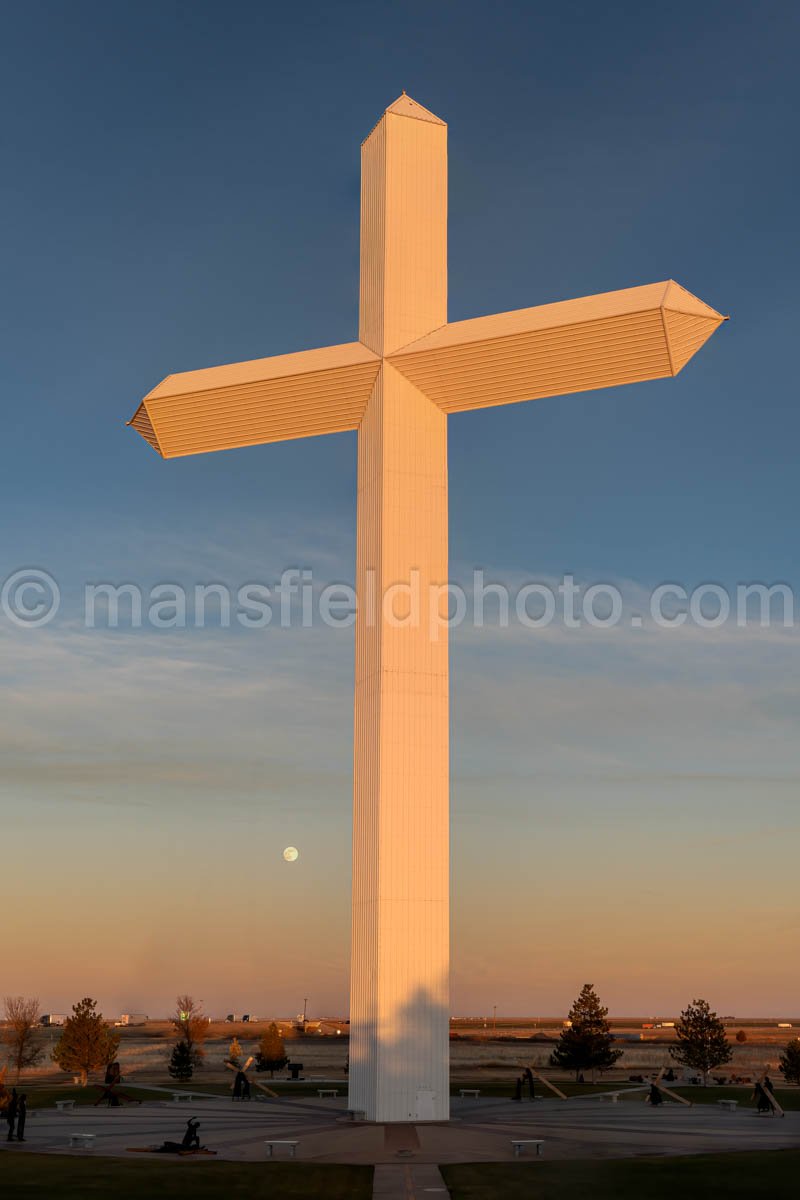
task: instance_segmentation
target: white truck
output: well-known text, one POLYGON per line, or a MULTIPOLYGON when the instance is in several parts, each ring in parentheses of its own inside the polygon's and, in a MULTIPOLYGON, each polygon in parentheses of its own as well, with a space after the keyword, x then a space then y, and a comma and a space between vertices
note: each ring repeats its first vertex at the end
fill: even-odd
POLYGON ((119 1025, 124 1026, 143 1026, 147 1024, 148 1018, 147 1014, 137 1013, 123 1013, 120 1018, 119 1025))

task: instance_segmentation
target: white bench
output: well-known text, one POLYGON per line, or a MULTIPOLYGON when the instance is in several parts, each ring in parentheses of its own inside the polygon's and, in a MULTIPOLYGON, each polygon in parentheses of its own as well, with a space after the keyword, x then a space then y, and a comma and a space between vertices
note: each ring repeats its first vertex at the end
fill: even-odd
POLYGON ((338 1088, 333 1088, 329 1089, 317 1089, 319 1098, 323 1098, 327 1097, 338 1098, 339 1090, 338 1088))
POLYGON ((72 1133, 69 1139, 69 1147, 87 1150, 92 1150, 94 1147, 95 1135, 88 1133, 72 1133))
POLYGON ((620 1093, 614 1092, 615 1093, 600 1094, 598 1098, 603 1102, 607 1102, 617 1104, 619 1100, 620 1093))
POLYGON ((458 1091, 462 1099, 468 1097, 468 1096, 473 1098, 478 1099, 480 1094, 480 1089, 475 1089, 463 1088, 458 1091))
POLYGON ((269 1158, 273 1158, 273 1148, 276 1146, 283 1146, 288 1147, 290 1157, 295 1157, 298 1144, 298 1140, 274 1139, 265 1140, 265 1146, 267 1150, 267 1154, 269 1158))
POLYGON ((172 1098, 174 1103, 178 1103, 185 1100, 185 1101, 192 1102, 194 1098, 192 1092, 172 1092, 172 1098))
POLYGON ((537 1156, 541 1156, 544 1143, 544 1139, 511 1139, 511 1143, 516 1157, 521 1156, 524 1147, 532 1146, 536 1148, 535 1152, 537 1156))
POLYGON ((716 1104, 726 1110, 732 1112, 737 1110, 738 1100, 734 1099, 718 1099, 716 1104))
POLYGON ((75 1099, 64 1100, 56 1101, 55 1104, 58 1111, 65 1112, 74 1110, 75 1104, 75 1099))

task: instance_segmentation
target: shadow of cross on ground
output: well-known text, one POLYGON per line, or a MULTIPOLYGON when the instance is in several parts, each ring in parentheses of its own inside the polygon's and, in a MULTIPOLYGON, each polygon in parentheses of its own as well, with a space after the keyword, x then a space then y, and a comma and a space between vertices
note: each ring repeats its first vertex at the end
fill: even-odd
POLYGON ((420 1148, 420 1141, 415 1125, 408 1123, 393 1123, 384 1125, 384 1148, 389 1152, 402 1156, 413 1153, 420 1148))
POLYGON ((377 1164, 375 1168, 373 1184, 373 1200, 421 1200, 425 1197, 439 1194, 443 1200, 450 1195, 437 1165, 431 1164, 413 1164, 393 1165, 377 1164))
MULTIPOLYGON (((422 1200, 422 1196, 440 1194, 442 1198, 450 1196, 437 1165, 429 1163, 406 1163, 396 1165, 376 1164, 373 1185, 373 1200, 422 1200)), ((420 1141, 416 1126, 411 1123, 393 1123, 384 1125, 384 1148, 387 1153, 393 1153, 399 1157, 412 1156, 420 1149, 420 1141)))

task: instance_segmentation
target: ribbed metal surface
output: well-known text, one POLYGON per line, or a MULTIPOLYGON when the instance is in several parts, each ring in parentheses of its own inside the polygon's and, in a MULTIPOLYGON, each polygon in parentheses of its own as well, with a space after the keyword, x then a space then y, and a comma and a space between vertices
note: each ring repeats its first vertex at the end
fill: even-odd
POLYGON ((717 324, 726 319, 717 311, 675 281, 670 279, 667 283, 662 302, 662 306, 666 309, 688 313, 716 320, 717 324))
POLYGON ((679 350, 691 354, 724 318, 671 281, 455 323, 422 338, 391 356, 391 363, 447 413, 665 377, 680 368, 670 358, 664 300, 691 307, 693 313, 680 316, 686 331, 679 350), (693 315, 702 308, 704 316, 693 315))
POLYGON ((719 321, 708 317, 664 309, 664 320, 673 374, 677 374, 682 368, 710 337, 718 326, 719 321))
POLYGON ((671 375, 671 371, 660 309, 628 316, 497 338, 392 358, 398 369, 446 412, 456 412, 671 375))
POLYGON ((431 115, 421 119, 388 110, 362 146, 362 169, 360 339, 377 353, 387 354, 445 323, 447 315, 447 126, 431 115))
POLYGON ((377 354, 382 354, 385 275, 385 240, 386 120, 384 117, 361 146, 361 217, 359 339, 377 354))
POLYGON ((129 425, 133 428, 155 449, 160 453, 159 445, 144 403, 142 402, 130 422, 129 425))
POLYGON ((160 452, 166 458, 354 429, 358 427, 380 365, 379 359, 358 342, 344 345, 169 376, 146 397, 144 403, 160 452))
POLYGON ((443 120, 413 99, 404 92, 385 110, 387 114, 393 114, 417 119, 430 122, 442 126, 447 125, 443 120))
POLYGON ((350 1104, 377 1120, 445 1119, 449 1111, 448 898, 449 893, 448 684, 447 632, 429 612, 431 588, 447 582, 447 499, 446 416, 388 364, 384 364, 359 432, 356 666, 350 1082, 350 1104))

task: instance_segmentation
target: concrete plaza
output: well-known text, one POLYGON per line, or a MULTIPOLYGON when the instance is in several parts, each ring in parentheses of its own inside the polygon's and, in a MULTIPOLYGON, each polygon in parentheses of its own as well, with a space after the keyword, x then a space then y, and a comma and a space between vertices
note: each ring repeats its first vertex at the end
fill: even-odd
MULTIPOLYGON (((244 1103, 214 1096, 175 1104, 166 1092, 164 1100, 117 1108, 79 1106, 67 1113, 43 1108, 30 1115, 25 1144, 0 1144, 8 1153, 63 1153, 129 1156, 130 1152, 181 1138, 188 1117, 199 1117, 201 1142, 217 1152, 217 1160, 258 1161, 267 1159, 265 1143, 269 1139, 297 1141, 296 1160, 321 1163, 426 1164, 485 1161, 501 1162, 513 1160, 512 1139, 544 1139, 544 1159, 611 1158, 641 1155, 678 1155, 792 1147, 800 1145, 800 1112, 790 1112, 783 1118, 757 1116, 751 1108, 728 1112, 712 1104, 687 1107, 667 1103, 657 1109, 643 1103, 640 1095, 618 1104, 604 1104, 595 1096, 564 1101, 545 1099, 520 1104, 504 1099, 454 1099, 451 1122, 424 1124, 358 1124, 347 1120, 345 1099, 285 1098, 244 1103), (69 1149, 70 1136, 75 1133, 94 1134, 93 1152, 69 1149)), ((288 1147, 275 1146, 275 1158, 285 1157, 288 1147)))

